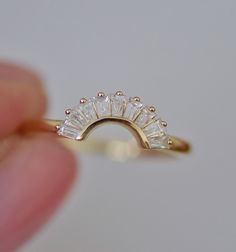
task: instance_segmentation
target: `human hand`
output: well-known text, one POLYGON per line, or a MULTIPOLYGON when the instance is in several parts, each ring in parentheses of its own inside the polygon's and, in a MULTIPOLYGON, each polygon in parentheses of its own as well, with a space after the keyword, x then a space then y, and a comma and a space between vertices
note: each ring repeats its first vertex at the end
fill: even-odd
POLYGON ((46 109, 46 98, 39 78, 32 72, 24 68, 5 63, 0 63, 0 252, 7 252, 14 251, 48 220, 70 187, 76 174, 76 169, 75 160, 71 152, 64 147, 55 139, 47 135, 39 134, 32 136, 23 136, 17 133, 17 130, 23 122, 32 119, 37 119, 42 116, 46 109))

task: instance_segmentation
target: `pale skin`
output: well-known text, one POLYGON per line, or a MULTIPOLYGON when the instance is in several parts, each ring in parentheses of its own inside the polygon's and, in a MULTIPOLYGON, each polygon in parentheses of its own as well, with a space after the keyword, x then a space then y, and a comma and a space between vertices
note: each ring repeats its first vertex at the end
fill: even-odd
POLYGON ((0 62, 0 251, 9 252, 14 251, 26 241, 49 220, 71 186, 77 173, 77 169, 75 159, 72 153, 63 146, 53 137, 45 134, 23 135, 17 132, 22 123, 31 119, 38 119, 42 117, 46 110, 47 106, 46 96, 44 92, 40 78, 33 72, 25 68, 11 64, 0 62))

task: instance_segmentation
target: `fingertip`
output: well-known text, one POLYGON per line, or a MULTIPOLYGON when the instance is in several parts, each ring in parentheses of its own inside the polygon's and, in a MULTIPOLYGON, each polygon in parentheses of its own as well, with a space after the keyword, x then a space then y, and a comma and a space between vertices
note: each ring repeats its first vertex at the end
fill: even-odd
POLYGON ((11 248, 16 248, 27 239, 47 221, 70 188, 77 174, 76 163, 73 154, 58 142, 50 137, 44 136, 44 137, 32 139, 22 142, 14 152, 14 159, 10 156, 4 163, 0 171, 0 197, 1 201, 0 220, 0 239, 3 243, 6 249, 11 248))
POLYGON ((14 131, 23 121, 36 118, 42 115, 46 111, 47 103, 45 92, 40 78, 35 72, 31 70, 26 67, 19 66, 8 62, 0 62, 0 115, 1 121, 0 136, 8 134, 14 131))

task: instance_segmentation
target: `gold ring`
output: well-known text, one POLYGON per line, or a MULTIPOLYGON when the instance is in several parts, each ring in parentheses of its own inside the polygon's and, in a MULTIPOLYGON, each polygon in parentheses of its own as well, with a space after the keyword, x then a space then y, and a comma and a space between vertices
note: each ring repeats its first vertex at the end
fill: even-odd
MULTIPOLYGON (((190 149, 190 144, 179 138, 172 136, 167 133, 167 123, 160 118, 159 114, 153 106, 147 106, 142 103, 139 97, 131 97, 129 98, 119 91, 114 94, 106 95, 102 92, 99 92, 96 97, 88 98, 90 99, 82 98, 79 104, 72 108, 65 111, 66 116, 65 120, 55 120, 33 121, 29 122, 21 128, 25 130, 36 130, 53 132, 57 134, 58 136, 82 142, 88 141, 91 150, 91 145, 93 145, 94 149, 99 149, 102 144, 111 147, 110 143, 115 141, 108 142, 103 140, 99 143, 90 139, 90 142, 87 138, 94 128, 104 123, 117 123, 126 127, 138 141, 140 150, 150 151, 163 150, 167 150, 183 152, 188 152, 190 149)), ((121 146, 121 141, 119 141, 119 146, 121 146)))

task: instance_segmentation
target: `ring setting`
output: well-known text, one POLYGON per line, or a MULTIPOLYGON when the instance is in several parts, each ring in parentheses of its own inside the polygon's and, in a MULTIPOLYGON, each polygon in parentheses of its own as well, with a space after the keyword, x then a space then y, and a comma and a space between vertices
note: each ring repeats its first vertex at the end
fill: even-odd
POLYGON ((95 97, 89 98, 82 98, 79 104, 72 108, 65 111, 66 117, 59 125, 56 125, 57 134, 63 137, 79 141, 84 140, 95 127, 106 122, 112 122, 122 124, 128 128, 138 140, 142 148, 154 150, 157 149, 178 150, 182 151, 187 150, 189 146, 186 142, 171 136, 167 132, 167 125, 166 121, 162 120, 154 106, 148 106, 143 103, 139 97, 127 97, 122 91, 117 91, 116 93, 107 95, 101 91, 95 97))

